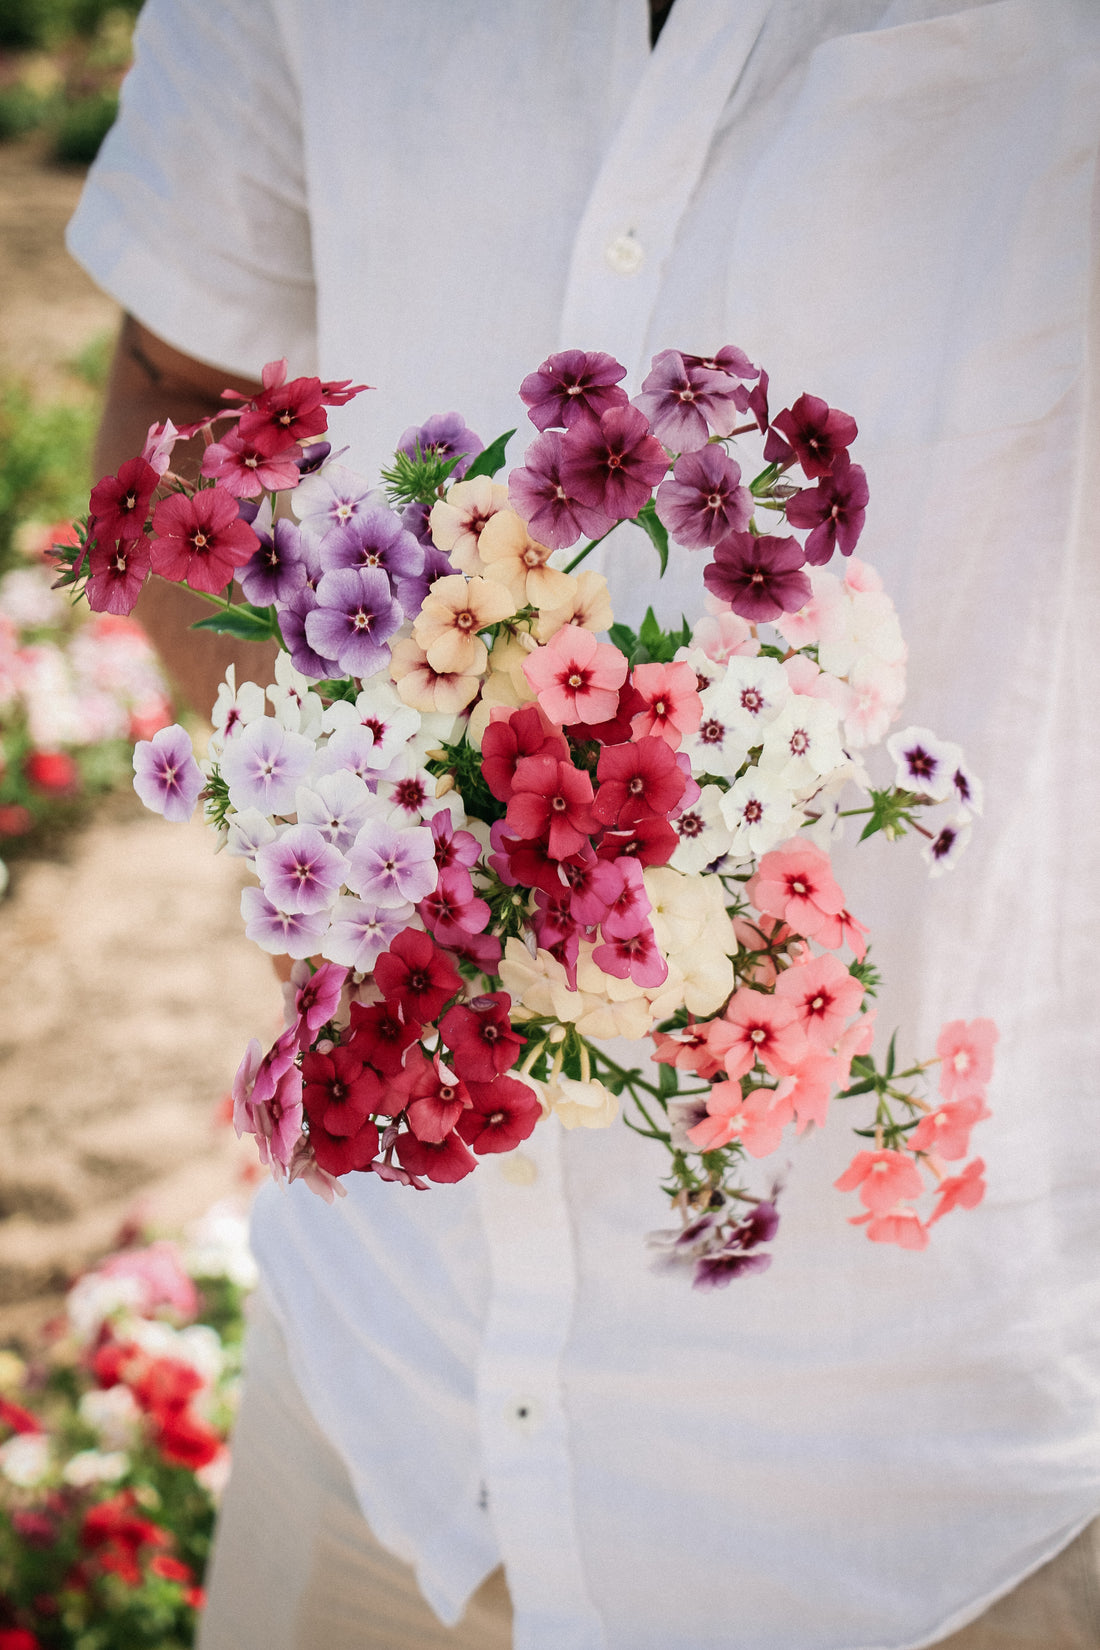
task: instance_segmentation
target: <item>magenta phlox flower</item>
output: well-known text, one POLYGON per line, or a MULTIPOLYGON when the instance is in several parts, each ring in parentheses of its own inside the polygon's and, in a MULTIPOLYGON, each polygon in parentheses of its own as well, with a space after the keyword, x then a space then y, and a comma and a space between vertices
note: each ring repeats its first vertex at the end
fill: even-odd
POLYGON ((662 351, 653 358, 651 369, 633 403, 648 417, 653 434, 668 448, 681 453, 700 449, 706 445, 712 433, 724 437, 730 434, 737 422, 736 385, 726 373, 713 370, 696 363, 689 364, 679 352, 671 349, 662 351))
POLYGON ((299 450, 295 444, 288 444, 280 431, 266 427, 249 440, 237 429, 229 429, 219 441, 207 447, 203 455, 201 475, 216 479, 237 498, 253 499, 265 492, 275 492, 295 488, 299 480, 298 460, 299 450))
POLYGON ((343 884, 349 862, 313 825, 297 824, 288 828, 274 841, 258 849, 255 859, 255 869, 267 898, 279 909, 287 913, 310 913, 323 911, 332 905, 343 884))
POLYGON ((683 352, 683 359, 687 365, 701 367, 712 371, 721 372, 737 379, 751 382, 757 380, 761 375, 761 370, 755 366, 742 349, 732 345, 727 345, 711 356, 701 356, 683 352))
POLYGON ((706 445, 698 451, 683 452, 673 465, 671 475, 660 484, 655 499, 657 515, 675 541, 688 548, 701 548, 713 545, 732 531, 745 531, 752 513, 752 500, 748 489, 740 485, 741 469, 718 445, 706 445))
POLYGON ((315 473, 302 479, 295 494, 294 511, 305 535, 314 542, 322 539, 331 528, 348 524, 365 510, 381 502, 380 494, 362 477, 340 463, 328 463, 315 473))
POLYGON ((336 659, 340 673, 369 677, 389 663, 389 649, 385 644, 403 622, 403 612, 393 597, 387 575, 378 568, 339 568, 325 573, 317 585, 315 609, 305 616, 305 635, 310 647, 323 656, 336 659))
POLYGON ((257 1075, 261 1066, 263 1054, 260 1042, 254 1036, 249 1042, 234 1077, 231 1089, 233 1108, 233 1124, 238 1137, 253 1133, 251 1099, 257 1075))
POLYGON ((590 929, 602 921, 623 891, 623 861, 600 860, 589 847, 586 853, 582 852, 560 862, 560 870, 568 892, 568 910, 573 921, 590 929))
POLYGON ((334 847, 346 854, 362 826, 377 808, 377 804, 363 779, 351 771, 341 768, 333 772, 314 773, 309 786, 300 787, 296 792, 295 809, 299 823, 315 826, 334 847))
POLYGON ((88 575, 85 586, 85 596, 92 611, 110 613, 123 618, 131 613, 150 570, 150 541, 144 534, 111 540, 96 524, 94 530, 97 535, 88 552, 88 575))
POLYGON ((435 889, 417 905, 417 910, 427 928, 441 945, 448 946, 471 935, 480 934, 488 924, 491 914, 489 904, 476 895, 468 872, 463 866, 453 866, 440 874, 435 889))
POLYGON ((274 1165, 277 1173, 289 1167, 295 1146, 302 1133, 302 1073, 293 1064, 280 1077, 271 1096, 261 1103, 257 1103, 254 1095, 251 1109, 254 1133, 261 1162, 274 1165))
POLYGON ((333 907, 331 925, 320 949, 321 955, 331 961, 362 974, 369 973, 377 959, 408 926, 414 915, 414 908, 409 904, 388 907, 349 896, 340 896, 333 907))
POLYGON ((89 504, 93 534, 105 540, 135 538, 143 534, 150 500, 158 483, 159 473, 144 457, 127 460, 115 475, 102 478, 92 490, 89 504))
POLYGON ((241 892, 241 913, 245 920, 246 937, 258 945, 260 949, 272 955, 286 955, 298 959, 312 955, 319 950, 329 927, 328 911, 313 913, 289 913, 278 910, 259 887, 248 887, 241 892))
POLYGON ((668 975, 668 966, 656 943, 651 926, 644 918, 642 924, 635 932, 595 946, 592 959, 603 972, 621 979, 630 978, 636 985, 646 988, 662 985, 668 975))
POLYGON ((562 483, 570 497, 616 521, 636 517, 668 469, 668 456, 661 444, 650 432, 648 420, 638 408, 630 404, 606 411, 598 421, 590 417, 577 421, 564 437, 561 466, 562 483))
POLYGON ((385 572, 407 612, 415 612, 403 598, 406 581, 423 573, 424 550, 414 535, 403 527, 400 518, 385 506, 375 503, 364 507, 346 522, 335 525, 326 533, 319 546, 320 559, 326 571, 342 568, 374 568, 385 572))
POLYGON ((615 862, 604 862, 616 872, 620 880, 620 885, 601 920, 601 931, 605 941, 626 938, 652 927, 649 921, 652 906, 644 887, 643 869, 637 860, 629 856, 623 856, 615 862))
POLYGON ((803 570, 803 551, 796 539, 763 535, 756 537, 746 532, 733 532, 714 547, 714 560, 704 569, 704 583, 712 594, 727 602, 734 612, 754 623, 768 622, 784 612, 795 612, 812 598, 812 588, 808 577, 803 570))
POLYGON ((547 837, 550 856, 559 860, 577 854, 587 843, 588 835, 599 827, 591 809, 593 790, 589 773, 574 767, 572 763, 544 755, 524 757, 517 763, 507 813, 508 823, 519 836, 526 839, 547 837))
MULTIPOLYGON (((629 744, 603 747, 596 766, 599 786, 593 807, 597 820, 607 826, 626 826, 655 815, 665 820, 685 794, 685 776, 676 759, 676 754, 664 739, 652 736, 635 737, 629 744)), ((673 847, 678 839, 673 831, 673 847)))
POLYGON ((816 488, 802 490, 787 502, 787 519, 790 525, 802 529, 811 528, 804 549, 806 560, 812 565, 824 565, 831 557, 835 548, 839 548, 842 555, 852 555, 863 529, 869 493, 864 470, 859 465, 853 465, 847 452, 841 449, 835 456, 830 474, 821 477, 816 488))
POLYGON ((477 864, 481 851, 481 845, 473 834, 467 831, 455 828, 452 816, 444 810, 432 816, 429 823, 434 843, 434 855, 437 867, 440 872, 460 864, 468 868, 477 864))
POLYGON ((311 646, 306 635, 306 619, 317 607, 315 589, 307 582, 305 586, 296 591, 285 604, 280 606, 278 614, 279 628, 295 668, 302 674, 315 680, 329 678, 339 673, 336 658, 324 656, 311 646))
POLYGON ((241 810, 255 808, 265 815, 285 815, 293 812, 296 789, 305 779, 314 758, 314 746, 309 738, 286 729, 275 718, 263 717, 249 723, 227 745, 221 759, 221 773, 228 786, 230 799, 234 808, 241 810))
POLYGON ((435 841, 429 828, 396 826, 379 818, 370 818, 362 826, 347 857, 346 886, 366 900, 382 907, 421 901, 435 890, 438 874, 434 853, 435 841))
POLYGON ((537 438, 526 450, 523 466, 509 472, 509 502, 525 521, 531 534, 537 541, 554 549, 562 549, 574 544, 583 534, 595 540, 608 533, 615 523, 608 515, 570 496, 562 480, 563 438, 560 432, 550 431, 537 438))
POLYGON ((560 726, 578 723, 599 724, 614 716, 618 707, 620 688, 626 680, 628 663, 624 655, 610 643, 599 643, 593 633, 577 625, 567 625, 557 632, 546 645, 531 652, 524 664, 524 672, 543 710, 552 722, 560 726))
POLYGON ((643 701, 643 706, 631 718, 632 735, 636 739, 653 736, 662 739, 674 750, 678 750, 684 736, 698 730, 702 715, 702 704, 696 685, 696 673, 689 664, 681 661, 668 663, 643 663, 636 666, 631 677, 632 685, 643 701))
POLYGON ((859 433, 856 421, 848 414, 832 408, 820 397, 804 393, 787 409, 782 410, 773 418, 764 451, 766 461, 787 464, 797 461, 809 479, 815 479, 830 472, 837 454, 849 446, 859 433))
POLYGON ((153 571, 173 582, 184 582, 197 591, 216 593, 226 588, 237 569, 249 560, 259 546, 255 532, 239 515, 237 500, 220 484, 199 490, 191 497, 176 492, 158 502, 153 515, 151 557, 153 571))
POLYGON ((134 750, 134 789, 146 807, 173 822, 185 822, 190 819, 204 785, 204 777, 193 755, 190 737, 179 724, 158 730, 151 741, 139 741, 134 750))
POLYGON ((423 425, 410 427, 404 431, 397 445, 397 450, 413 458, 418 450, 424 456, 432 454, 446 458, 457 454, 462 455, 459 462, 451 473, 453 479, 461 479, 469 465, 469 461, 483 450, 484 442, 467 426, 459 412, 432 415, 423 425))
POLYGON ((329 962, 321 964, 309 978, 297 986, 294 999, 295 1030, 300 1046, 306 1044, 336 1013, 349 970, 329 962))
POLYGON ((270 431, 278 435, 285 441, 296 441, 322 434, 327 428, 327 417, 323 409, 324 389, 317 377, 301 377, 287 381, 287 363, 285 359, 265 364, 262 370, 263 390, 240 415, 239 428, 245 439, 262 440, 270 431))
POLYGON ((290 519, 281 519, 275 522, 271 533, 258 531, 259 547, 239 571, 238 578, 247 601, 258 606, 287 603, 307 582, 307 566, 302 554, 301 531, 290 519))
POLYGON ((519 393, 528 409, 528 415, 540 431, 556 428, 567 428, 586 415, 597 418, 612 408, 625 405, 628 397, 620 385, 627 369, 607 353, 567 349, 549 357, 520 384, 519 393))

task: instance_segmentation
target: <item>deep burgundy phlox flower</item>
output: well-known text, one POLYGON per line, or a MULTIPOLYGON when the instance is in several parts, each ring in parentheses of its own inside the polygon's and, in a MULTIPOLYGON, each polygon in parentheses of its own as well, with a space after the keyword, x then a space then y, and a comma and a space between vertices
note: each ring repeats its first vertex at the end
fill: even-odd
POLYGON ((132 611, 150 569, 150 542, 144 534, 112 540, 97 528, 98 537, 88 550, 88 574, 85 586, 85 594, 91 610, 126 616, 132 611))
POLYGON ((753 365, 744 351, 732 345, 722 347, 715 355, 706 357, 684 353, 683 358, 687 364, 722 372, 740 380, 753 381, 759 378, 761 374, 760 369, 753 365))
POLYGON ((513 507, 525 520, 532 536, 538 542, 556 549, 567 548, 583 535, 595 540, 608 533, 615 522, 601 510, 594 509, 570 495, 562 479, 563 437, 558 431, 549 431, 536 439, 526 451, 524 465, 509 472, 509 500, 513 507))
POLYGON ((540 889, 536 894, 536 910, 531 920, 537 946, 548 950, 562 941, 569 939, 580 930, 570 911, 571 895, 567 888, 560 888, 552 894, 540 889))
POLYGON ((740 485, 741 469, 718 445, 706 445, 700 451, 682 453, 673 466, 671 475, 662 482, 656 493, 655 506, 658 517, 676 542, 688 548, 700 548, 715 544, 729 532, 746 530, 752 511, 752 499, 748 489, 740 485))
POLYGON ((499 845, 500 853, 490 856, 489 863, 506 884, 524 889, 542 889, 549 893, 560 891, 559 861, 550 853, 546 838, 519 839, 507 834, 507 821, 500 821, 501 833, 494 838, 494 845, 499 845))
POLYGON ((382 1100, 382 1084, 378 1073, 364 1063, 350 1047, 337 1046, 328 1053, 308 1053, 303 1056, 302 1067, 303 1080, 302 1103, 311 1127, 316 1119, 331 1135, 346 1136, 355 1134, 382 1100))
POLYGON ((386 1000, 399 1008, 404 1018, 422 1025, 435 1019, 446 1002, 461 989, 461 979, 450 961, 427 934, 415 929, 406 929, 401 932, 375 962, 374 979, 386 1000))
POLYGON ((350 1033, 347 1046, 358 1058, 368 1063, 384 1076, 393 1076, 402 1068, 406 1051, 419 1037, 421 1029, 419 1023, 406 1021, 391 1004, 383 1002, 366 1006, 354 1002, 350 1008, 350 1033))
POLYGON ((529 1137, 541 1115, 541 1107, 534 1092, 523 1081, 503 1076, 489 1082, 473 1082, 468 1085, 472 1107, 462 1113, 455 1130, 479 1155, 496 1152, 508 1152, 529 1137))
POLYGON ((499 800, 507 802, 512 793, 516 764, 526 756, 549 756, 557 760, 569 760, 569 747, 561 728, 550 720, 537 703, 532 703, 490 720, 482 738, 482 774, 491 791, 499 800))
POLYGON ((151 559, 153 571, 174 582, 185 582, 195 590, 214 594, 224 589, 239 568, 255 553, 259 541, 253 529, 239 517, 237 501, 224 487, 217 485, 197 491, 191 498, 180 492, 160 500, 153 513, 151 559))
POLYGON ((796 459, 809 479, 815 479, 830 472, 837 453, 847 448, 858 434, 858 426, 850 415, 830 407, 822 398, 804 393, 792 405, 775 416, 764 449, 764 457, 770 462, 790 463, 796 459))
POLYGON ((736 1277, 766 1270, 771 1264, 772 1258, 770 1254, 757 1251, 750 1253, 722 1250, 709 1254, 705 1254, 696 1261, 693 1278, 693 1287, 701 1292, 727 1287, 736 1277))
POLYGON ((286 361, 267 363, 262 372, 263 390, 240 415, 238 426, 241 437, 246 441, 259 443, 274 434, 279 437, 281 446, 320 435, 327 429, 328 421, 324 408, 320 379, 303 376, 288 382, 285 378, 286 361))
POLYGON ((366 1120, 355 1133, 344 1135, 329 1132, 319 1118, 309 1122, 309 1144, 319 1167, 335 1177, 354 1171, 368 1170, 379 1149, 379 1130, 372 1120, 366 1120))
POLYGON ((787 519, 791 526, 812 529, 804 545, 805 560, 812 565, 824 565, 837 547, 844 556, 852 555, 862 531, 869 494, 865 473, 861 466, 853 465, 847 452, 842 450, 835 455, 831 474, 821 477, 816 488, 803 490, 790 499, 787 506, 787 519))
POLYGON ((239 581, 247 601, 258 606, 287 603, 307 582, 307 569, 302 550, 302 533, 297 524, 286 518, 275 521, 272 533, 258 533, 259 547, 239 572, 239 581))
POLYGON ((445 1045, 451 1049, 455 1068, 466 1082, 488 1083, 513 1066, 526 1039, 512 1028, 510 1020, 511 998, 507 992, 500 991, 473 998, 466 1004, 458 1004, 447 1010, 440 1022, 440 1034, 445 1045))
POLYGON ((586 414, 597 418, 613 407, 625 405, 628 397, 620 385, 627 369, 607 353, 568 349, 552 355, 521 383, 519 392, 533 422, 540 431, 569 427, 586 414))
POLYGON ((679 452, 694 451, 705 446, 711 433, 728 436, 738 420, 737 385, 727 374, 696 364, 690 364, 676 350, 664 350, 654 357, 651 368, 634 403, 648 417, 653 432, 666 447, 679 452))
MULTIPOLYGON (((578 728, 577 732, 583 731, 585 741, 593 741, 598 745, 617 745, 633 740, 632 718, 646 708, 646 701, 628 679, 619 690, 619 701, 615 716, 604 722, 584 725, 582 730, 578 728)), ((575 760, 579 759, 575 753, 575 760)))
POLYGON ((570 496, 616 521, 636 517, 668 469, 668 456, 661 444, 650 432, 647 418, 637 407, 626 405, 606 411, 598 422, 589 417, 576 421, 564 437, 561 470, 563 485, 570 496))
POLYGON ((747 1250, 772 1240, 777 1233, 780 1217, 774 1201, 764 1200, 753 1207, 747 1218, 737 1224, 727 1242, 727 1247, 747 1250))
POLYGON ((597 828, 597 821, 592 812, 593 789, 589 773, 576 769, 571 762, 543 755, 523 758, 517 763, 507 817, 509 825, 524 839, 547 837, 549 854, 557 860, 575 854, 583 848, 589 834, 597 828))
POLYGON ((396 1153, 401 1164, 412 1174, 424 1177, 436 1183, 454 1183, 464 1178, 477 1166, 476 1159, 453 1130, 444 1140, 436 1143, 420 1140, 409 1131, 399 1135, 396 1145, 396 1153))
POLYGON ((92 490, 90 501, 93 534, 106 539, 129 539, 140 535, 144 530, 149 503, 159 480, 157 472, 140 456, 122 463, 116 475, 102 478, 92 490))
POLYGON ((714 547, 714 560, 704 569, 704 583, 710 592, 728 603, 733 611, 752 622, 768 622, 783 612, 795 612, 811 600, 812 590, 808 576, 802 570, 804 551, 795 539, 734 532, 714 547))
POLYGON ((470 460, 483 450, 484 442, 467 426, 460 413, 453 412, 433 415, 422 425, 410 427, 404 432, 397 444, 397 450, 414 458, 418 449, 422 456, 433 454, 446 458, 458 454, 463 455, 451 474, 454 479, 461 479, 469 465, 470 460))
POLYGON ((592 809, 600 822, 607 826, 630 825, 639 820, 654 816, 665 819, 683 795, 686 780, 667 741, 654 736, 646 736, 627 744, 606 747, 601 751, 597 768, 599 787, 592 809))

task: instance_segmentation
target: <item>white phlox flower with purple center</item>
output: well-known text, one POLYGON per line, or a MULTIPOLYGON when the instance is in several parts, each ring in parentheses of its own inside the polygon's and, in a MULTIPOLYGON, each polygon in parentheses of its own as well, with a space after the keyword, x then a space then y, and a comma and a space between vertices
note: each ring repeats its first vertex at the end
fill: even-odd
POLYGON ((275 841, 277 832, 270 818, 256 809, 246 809, 230 815, 227 822, 226 852, 232 856, 253 860, 257 851, 265 845, 275 841))
POLYGON ((310 692, 310 679, 296 669, 289 654, 281 649, 276 657, 275 670, 276 681, 268 686, 266 691, 276 719, 289 731, 302 734, 316 741, 321 731, 324 707, 319 695, 310 692))
POLYGON ((356 720, 328 738, 327 744, 319 748, 313 765, 312 778, 314 783, 319 776, 345 771, 373 787, 378 777, 374 733, 356 720))
POLYGON ((254 808, 268 815, 286 815, 293 811, 296 788, 305 780, 314 759, 315 752, 312 740, 288 730, 273 718, 265 717, 247 725, 227 747, 221 762, 221 773, 228 786, 231 805, 238 810, 254 808))
POLYGON ((387 684, 372 683, 358 695, 353 704, 345 700, 333 702, 325 711, 322 724, 327 732, 335 734, 357 726, 365 727, 373 736, 373 754, 371 764, 377 771, 389 768, 419 730, 421 721, 420 713, 400 700, 394 689, 387 684))
POLYGON ((952 775, 952 789, 961 813, 965 816, 981 815, 983 810, 984 793, 981 781, 975 776, 966 763, 961 761, 952 775))
POLYGON ((379 955, 386 950, 401 931, 411 926, 420 927, 413 906, 407 903, 390 907, 345 895, 338 898, 332 913, 331 925, 321 948, 321 955, 330 961, 354 970, 357 974, 366 974, 372 969, 379 955))
POLYGON ((184 823, 190 819, 205 783, 204 777, 194 757, 190 738, 179 724, 158 730, 151 741, 139 741, 134 750, 134 789, 146 807, 172 822, 184 823))
POLYGON ((826 699, 793 693, 782 712, 765 728, 758 765, 762 772, 769 774, 790 791, 805 794, 818 788, 820 781, 845 763, 845 755, 840 742, 839 713, 836 707, 826 699))
POLYGON ((724 793, 717 785, 705 785, 695 803, 681 812, 673 823, 680 841, 669 862, 675 870, 692 875, 700 874, 711 864, 727 853, 732 844, 732 833, 722 815, 721 804, 724 793))
POLYGON ((393 779, 379 780, 378 795, 387 808, 386 818, 395 823, 404 826, 426 823, 437 813, 445 809, 450 813, 456 826, 466 824, 465 810, 459 793, 455 789, 440 797, 436 796, 437 779, 423 768, 411 768, 403 775, 393 779))
POLYGON ((415 904, 435 891, 438 879, 438 869, 435 858, 435 837, 430 829, 423 827, 399 827, 380 819, 371 819, 363 826, 347 856, 346 882, 349 889, 379 906, 388 907, 408 902, 415 904))
POLYGON ((790 834, 794 824, 791 790, 774 777, 754 767, 734 783, 722 799, 721 809, 723 817, 732 832, 732 840, 729 852, 730 860, 737 862, 764 855, 790 834))
POLYGON ((895 783, 901 788, 927 797, 936 802, 945 801, 952 793, 955 773, 962 768, 964 758, 961 747, 951 742, 941 740, 927 728, 910 727, 886 739, 886 750, 896 765, 895 783))
POLYGON ((922 850, 924 857, 929 864, 931 877, 938 876, 953 868, 968 844, 972 829, 972 823, 968 812, 959 812, 941 825, 935 837, 922 850))
POLYGON ((748 747, 760 744, 765 729, 783 710, 792 694, 786 672, 778 661, 766 655, 752 656, 732 655, 727 662, 724 674, 716 686, 706 691, 704 716, 712 708, 727 724, 740 733, 748 747))
POLYGON ((329 842, 343 853, 351 846, 364 823, 381 806, 362 779, 348 770, 340 769, 331 773, 316 775, 309 787, 300 787, 296 794, 296 812, 299 823, 314 825, 329 842))
POLYGON ((314 825, 298 823, 284 830, 276 840, 260 848, 255 856, 255 869, 267 898, 281 911, 287 913, 315 913, 327 910, 334 902, 343 884, 347 863, 343 854, 328 841, 314 825))
POLYGON ((268 954, 277 955, 285 954, 295 959, 305 958, 319 951, 329 928, 328 911, 313 913, 289 913, 278 910, 259 887, 246 887, 241 894, 241 913, 246 922, 245 935, 268 954))
POLYGON ((235 668, 231 663, 227 669, 225 679, 219 688, 211 719, 215 732, 208 745, 211 756, 218 756, 231 738, 245 726, 262 717, 265 712, 264 690, 252 681, 243 682, 238 688, 235 677, 235 668))

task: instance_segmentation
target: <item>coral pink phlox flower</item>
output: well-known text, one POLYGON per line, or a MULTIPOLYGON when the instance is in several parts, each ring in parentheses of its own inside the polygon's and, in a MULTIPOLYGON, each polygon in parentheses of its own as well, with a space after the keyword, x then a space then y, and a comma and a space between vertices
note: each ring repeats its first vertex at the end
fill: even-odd
POLYGON ((954 1161, 965 1157, 969 1149, 969 1138, 973 1126, 991 1115, 980 1093, 974 1093, 960 1100, 948 1103, 925 1115, 907 1140, 908 1151, 932 1154, 939 1158, 954 1161))
POLYGON ((924 1188, 922 1177, 911 1158, 896 1150, 858 1151, 848 1168, 834 1183, 836 1189, 845 1192, 860 1188, 860 1201, 874 1214, 887 1214, 902 1199, 920 1196, 924 1188))
POLYGON ((672 1065, 678 1069, 692 1071, 707 1079, 714 1077, 724 1066, 726 1053, 739 1034, 727 1021, 720 1019, 701 1022, 691 1020, 686 1027, 671 1033, 655 1031, 651 1034, 655 1047, 653 1058, 656 1062, 672 1065))
POLYGON ((959 1020, 946 1023, 941 1029, 935 1051, 942 1062, 939 1086, 941 1094, 950 1101, 984 1093, 993 1071, 993 1050, 999 1036, 995 1022, 986 1018, 979 1018, 967 1023, 959 1020))
POLYGON ((834 956, 826 955, 796 964, 780 975, 775 986, 775 995, 789 1001, 796 1010, 801 1025, 810 1043, 825 1051, 833 1047, 851 1016, 857 1012, 863 997, 863 987, 834 956))
POLYGON ((758 1088, 743 1098, 740 1082, 728 1080, 714 1084, 707 1100, 707 1117, 686 1132, 696 1150, 709 1151, 717 1149, 737 1138, 750 1155, 758 1158, 768 1155, 779 1146, 786 1118, 772 1106, 772 1091, 758 1088))
POLYGON ((618 707, 618 691, 626 679, 628 663, 624 655, 610 643, 599 643, 592 633, 575 624, 559 630, 546 646, 536 649, 524 663, 524 672, 543 709, 551 720, 561 725, 580 723, 593 724, 612 719, 618 707))
POLYGON ((684 735, 698 729, 702 716, 702 704, 696 685, 696 673, 686 662, 673 663, 646 663, 636 666, 631 677, 632 685, 644 701, 644 708, 631 718, 631 728, 635 738, 653 736, 661 738, 674 750, 678 750, 684 735))
POLYGON ((794 1006, 781 998, 742 986, 732 995, 724 1015, 736 1034, 736 1040, 731 1044, 725 1059, 726 1072, 730 1078, 737 1078, 750 1071, 757 1059, 775 1076, 791 1075, 808 1053, 808 1046, 794 1006))
POLYGON ((833 877, 828 855, 809 841, 794 839, 763 856, 755 876, 745 890, 759 911, 787 922, 796 932, 811 938, 845 907, 844 895, 833 877))
POLYGON ((821 923, 813 938, 821 945, 830 950, 838 950, 846 943, 855 958, 862 960, 866 953, 869 931, 867 927, 852 916, 845 908, 836 913, 824 915, 821 923))
POLYGON ((854 1225, 865 1225, 868 1237, 872 1242, 893 1243, 904 1249, 919 1251, 927 1247, 929 1239, 927 1227, 920 1220, 915 1210, 904 1205, 899 1205, 881 1213, 851 1217, 850 1223, 854 1225))
POLYGON ((983 1199, 986 1189, 984 1178, 985 1165, 983 1159, 977 1158, 970 1162, 959 1175, 945 1178, 936 1189, 937 1205, 928 1222, 929 1226, 956 1207, 970 1209, 976 1207, 983 1199))
POLYGON ((785 1119, 797 1117, 797 1131, 800 1135, 811 1122, 822 1128, 827 1121, 830 1095, 842 1079, 844 1068, 841 1060, 835 1055, 812 1048, 792 1074, 781 1079, 775 1091, 775 1111, 785 1119))

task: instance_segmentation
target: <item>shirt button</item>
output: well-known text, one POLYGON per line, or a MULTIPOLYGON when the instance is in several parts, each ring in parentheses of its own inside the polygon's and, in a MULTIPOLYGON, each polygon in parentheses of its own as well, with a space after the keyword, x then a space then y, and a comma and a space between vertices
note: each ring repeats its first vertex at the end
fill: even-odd
POLYGON ((641 267, 644 261, 644 252, 640 243, 631 231, 615 237, 605 248, 605 258, 612 271, 623 276, 635 274, 641 267))
POLYGON ((538 1171, 536 1163, 528 1156, 521 1152, 515 1151, 500 1158, 498 1166, 501 1176, 509 1183, 516 1186, 529 1186, 537 1179, 538 1171))
POLYGON ((532 1396, 520 1394, 509 1399, 504 1410, 506 1420, 518 1432, 529 1435, 537 1432, 542 1426, 542 1407, 538 1400, 532 1396))

